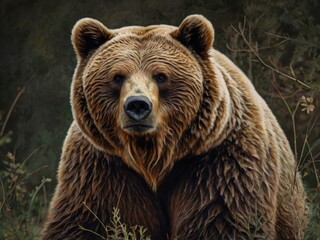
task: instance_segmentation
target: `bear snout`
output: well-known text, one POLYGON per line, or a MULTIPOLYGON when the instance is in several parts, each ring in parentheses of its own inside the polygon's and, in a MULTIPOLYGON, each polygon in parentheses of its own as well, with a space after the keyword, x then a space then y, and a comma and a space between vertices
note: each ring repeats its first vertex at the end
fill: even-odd
POLYGON ((150 113, 152 110, 152 103, 147 97, 143 96, 131 96, 129 97, 128 97, 124 105, 124 109, 126 114, 130 119, 138 121, 145 119, 150 113))
POLYGON ((127 132, 133 134, 138 133, 136 134, 146 133, 152 131, 156 129, 156 121, 155 114, 151 112, 153 112, 153 105, 149 98, 145 96, 129 96, 125 101, 123 105, 123 113, 121 118, 122 122, 121 127, 127 132))

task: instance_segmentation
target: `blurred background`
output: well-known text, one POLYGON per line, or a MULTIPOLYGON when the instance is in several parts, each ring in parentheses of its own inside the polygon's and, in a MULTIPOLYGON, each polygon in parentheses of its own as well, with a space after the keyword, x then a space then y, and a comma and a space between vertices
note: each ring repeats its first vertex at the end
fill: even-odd
POLYGON ((64 138, 72 120, 69 98, 71 80, 76 64, 76 60, 70 40, 70 34, 73 26, 80 18, 91 17, 99 20, 109 28, 118 28, 122 26, 160 24, 179 25, 188 14, 202 14, 212 22, 215 29, 215 38, 214 47, 228 56, 249 76, 258 91, 269 104, 287 135, 293 149, 308 192, 308 198, 312 205, 312 219, 306 239, 316 239, 320 234, 320 221, 319 204, 320 200, 319 167, 320 124, 319 117, 320 67, 320 0, 282 0, 278 1, 266 0, 257 1, 241 0, 172 0, 168 1, 144 0, 115 1, 99 0, 44 1, 36 0, 2 0, 0 4, 0 54, 0 175, 1 179, 0 192, 0 239, 36 239, 38 234, 56 183, 56 172, 64 138))

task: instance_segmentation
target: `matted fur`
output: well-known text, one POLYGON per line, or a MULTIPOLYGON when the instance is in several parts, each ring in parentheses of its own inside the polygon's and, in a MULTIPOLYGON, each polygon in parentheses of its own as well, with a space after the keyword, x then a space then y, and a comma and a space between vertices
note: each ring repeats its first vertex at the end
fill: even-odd
POLYGON ((75 26, 72 33, 72 40, 78 61, 72 84, 71 101, 74 120, 65 141, 59 167, 58 184, 50 209, 42 239, 93 239, 94 235, 79 229, 80 225, 104 235, 104 230, 99 222, 82 203, 86 203, 106 225, 110 220, 110 213, 114 207, 119 208, 122 219, 126 224, 146 226, 153 239, 266 239, 302 239, 307 220, 307 209, 300 175, 295 173, 296 164, 288 142, 277 121, 264 101, 257 93, 248 78, 224 55, 212 48, 214 33, 211 23, 202 16, 193 15, 186 18, 179 27, 160 25, 145 27, 128 27, 112 30, 108 29, 101 23, 92 19, 82 19, 75 26), (129 120, 123 109, 126 98, 142 94, 151 101, 153 108, 146 121, 154 127, 144 133, 125 130, 129 120), (158 72, 168 77, 164 83, 158 83, 153 79, 158 72), (117 73, 126 77, 121 84, 113 80, 117 73))

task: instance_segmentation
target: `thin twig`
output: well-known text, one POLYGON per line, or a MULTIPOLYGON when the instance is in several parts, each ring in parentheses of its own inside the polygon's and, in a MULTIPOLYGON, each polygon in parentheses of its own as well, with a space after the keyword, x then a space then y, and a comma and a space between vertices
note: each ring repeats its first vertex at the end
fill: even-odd
MULTIPOLYGON (((30 153, 23 161, 19 166, 18 169, 21 169, 26 163, 34 154, 35 153, 41 148, 41 146, 37 148, 30 153)), ((15 154, 14 155, 15 157, 15 154)))
POLYGON ((310 154, 312 165, 314 169, 314 174, 316 178, 317 183, 318 187, 320 183, 319 177, 317 172, 317 168, 314 161, 313 154, 312 154, 310 146, 308 142, 307 141, 307 145, 309 149, 310 153, 310 154))
POLYGON ((253 47, 250 41, 246 38, 245 33, 245 27, 246 23, 245 20, 242 28, 242 26, 239 22, 238 28, 240 29, 236 29, 236 28, 232 26, 233 30, 242 37, 244 41, 251 51, 260 62, 262 64, 266 67, 272 70, 280 75, 285 77, 296 82, 309 89, 311 88, 310 86, 306 84, 294 77, 280 71, 274 67, 266 63, 260 56, 256 48, 254 47, 253 47))
MULTIPOLYGON (((261 90, 261 92, 262 92, 264 96, 271 96, 272 98, 274 97, 279 98, 290 99, 293 97, 297 96, 299 93, 303 91, 301 88, 298 88, 298 89, 289 94, 287 92, 286 96, 280 96, 278 93, 274 92, 270 93, 269 91, 265 91, 261 90)), ((286 89, 279 86, 278 85, 278 89, 282 92, 284 92, 286 89)))
POLYGON ((304 140, 300 156, 299 162, 297 167, 298 167, 302 166, 305 162, 306 158, 308 157, 310 153, 312 153, 314 147, 311 146, 311 149, 309 149, 309 152, 304 155, 306 156, 303 156, 303 154, 305 150, 306 145, 309 144, 308 141, 310 135, 312 131, 312 130, 316 124, 318 119, 318 116, 314 117, 315 118, 312 124, 313 116, 315 115, 312 115, 310 119, 308 124, 307 129, 304 140), (301 158, 304 157, 303 159, 301 158))
POLYGON ((276 38, 284 39, 284 41, 291 41, 301 43, 312 47, 319 48, 319 45, 315 43, 310 43, 310 42, 299 39, 296 39, 285 36, 283 36, 269 32, 264 32, 267 34, 271 36, 278 37, 276 38))
POLYGON ((106 232, 107 234, 108 232, 108 231, 105 225, 99 217, 87 206, 85 202, 81 203, 86 207, 84 208, 87 208, 90 212, 99 222, 102 226, 106 232))
POLYGON ((5 128, 9 119, 14 108, 18 100, 23 93, 24 93, 25 87, 21 87, 23 88, 19 89, 18 93, 13 102, 10 108, 3 125, 0 133, 0 137, 3 136, 5 128))
POLYGON ((101 239, 105 239, 103 236, 98 233, 94 231, 84 227, 80 225, 79 224, 79 229, 93 234, 101 238, 101 239))
MULTIPOLYGON (((258 48, 260 49, 258 50, 268 50, 278 46, 280 46, 284 43, 288 41, 289 40, 283 40, 274 44, 258 48)), ((229 44, 226 44, 227 49, 233 52, 251 52, 251 50, 249 49, 235 49, 229 46, 229 44)))

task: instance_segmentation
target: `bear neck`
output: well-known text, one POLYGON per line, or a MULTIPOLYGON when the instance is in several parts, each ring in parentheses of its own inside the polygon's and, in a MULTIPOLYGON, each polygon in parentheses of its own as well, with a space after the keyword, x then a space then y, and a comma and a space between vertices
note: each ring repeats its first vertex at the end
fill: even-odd
POLYGON ((127 136, 126 143, 128 144, 124 145, 124 150, 122 153, 122 158, 126 163, 130 167, 143 176, 145 180, 153 191, 156 191, 158 186, 171 169, 173 164, 172 160, 172 156, 174 152, 172 146, 170 149, 169 146, 173 144, 172 139, 168 139, 163 135, 159 136, 159 134, 152 136, 141 136, 143 137, 127 136))

